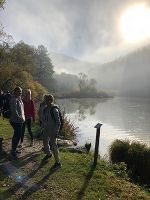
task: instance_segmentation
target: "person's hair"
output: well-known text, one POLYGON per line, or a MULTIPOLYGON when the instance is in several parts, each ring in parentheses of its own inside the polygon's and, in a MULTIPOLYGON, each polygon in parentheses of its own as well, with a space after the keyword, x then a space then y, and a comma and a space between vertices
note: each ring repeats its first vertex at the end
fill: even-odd
POLYGON ((23 91, 22 90, 22 88, 18 86, 18 88, 17 86, 14 90, 14 94, 15 93, 19 90, 23 91))
POLYGON ((45 93, 43 96, 43 101, 45 101, 47 96, 45 93))
POLYGON ((31 90, 30 89, 26 89, 24 95, 25 100, 27 97, 27 99, 30 98, 31 100, 31 90))
POLYGON ((54 96, 50 94, 47 94, 46 96, 46 100, 49 101, 54 102, 54 96))
POLYGON ((26 89, 25 92, 25 94, 30 93, 31 96, 31 90, 30 89, 26 89))

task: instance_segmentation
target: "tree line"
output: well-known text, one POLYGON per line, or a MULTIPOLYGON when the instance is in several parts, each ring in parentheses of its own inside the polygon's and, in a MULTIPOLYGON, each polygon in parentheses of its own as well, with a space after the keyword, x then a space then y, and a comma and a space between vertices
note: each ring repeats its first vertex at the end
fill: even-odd
POLYGON ((6 39, 1 41, 0 44, 0 87, 4 90, 12 90, 15 86, 19 85, 23 88, 30 88, 33 92, 34 90, 34 96, 36 97, 40 96, 48 90, 49 91, 53 91, 54 87, 54 80, 53 78, 54 68, 53 66, 47 50, 43 45, 40 45, 36 48, 33 46, 26 44, 22 41, 16 44, 12 44, 12 40, 13 39, 8 36, 7 37, 8 41, 6 43, 6 39))

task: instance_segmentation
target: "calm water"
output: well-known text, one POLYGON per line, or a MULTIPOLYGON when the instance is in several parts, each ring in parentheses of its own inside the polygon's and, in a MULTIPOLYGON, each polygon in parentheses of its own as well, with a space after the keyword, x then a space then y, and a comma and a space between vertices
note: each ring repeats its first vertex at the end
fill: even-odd
POLYGON ((116 139, 124 139, 126 138, 132 140, 136 140, 147 143, 150 146, 150 99, 130 98, 115 98, 111 99, 66 99, 57 101, 61 108, 64 108, 67 115, 69 117, 76 127, 79 127, 77 135, 78 143, 79 145, 83 145, 87 142, 92 142, 92 148, 94 148, 95 144, 96 129, 94 127, 98 122, 102 123, 100 141, 100 155, 104 156, 104 155, 108 153, 108 148, 111 143, 116 139))

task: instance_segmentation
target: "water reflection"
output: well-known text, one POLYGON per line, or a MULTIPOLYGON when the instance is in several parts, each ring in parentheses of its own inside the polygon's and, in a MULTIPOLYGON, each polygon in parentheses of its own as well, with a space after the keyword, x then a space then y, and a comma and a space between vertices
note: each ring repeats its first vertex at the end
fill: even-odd
POLYGON ((85 120, 88 116, 89 115, 94 115, 96 112, 95 108, 98 103, 99 103, 97 99, 95 101, 91 99, 87 100, 89 99, 84 99, 84 101, 80 101, 79 104, 78 110, 79 114, 78 118, 80 122, 81 121, 85 120))
POLYGON ((100 151, 103 155, 108 151, 108 147, 113 140, 119 138, 128 138, 132 140, 136 140, 143 141, 150 144, 150 99, 124 98, 114 98, 112 99, 71 99, 59 100, 58 103, 63 108, 65 108, 66 113, 75 124, 75 125, 79 127, 79 131, 78 136, 79 144, 83 144, 88 141, 92 142, 94 149, 95 135, 95 131, 93 127, 98 123, 96 122, 102 122, 103 124, 101 132, 100 151))
POLYGON ((78 120, 81 121, 85 120, 89 115, 95 115, 96 113, 96 106, 100 103, 102 103, 108 100, 109 99, 69 99, 71 100, 66 99, 64 100, 58 100, 58 104, 60 104, 62 110, 66 110, 64 111, 68 114, 75 113, 77 110, 78 112, 78 120))

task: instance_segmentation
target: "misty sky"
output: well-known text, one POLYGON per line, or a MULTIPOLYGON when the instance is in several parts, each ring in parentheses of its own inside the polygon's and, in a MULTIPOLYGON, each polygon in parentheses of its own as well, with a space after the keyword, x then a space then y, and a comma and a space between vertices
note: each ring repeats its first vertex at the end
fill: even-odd
POLYGON ((11 34, 16 42, 22 40, 25 42, 36 46, 42 43, 51 52, 59 53, 74 57, 86 61, 103 63, 125 54, 130 51, 149 42, 149 37, 145 40, 134 43, 128 43, 123 37, 120 31, 119 26, 120 19, 124 12, 130 7, 144 3, 150 9, 150 0, 42 0, 7 0, 5 7, 5 9, 0 11, 0 19, 7 33, 11 34))

